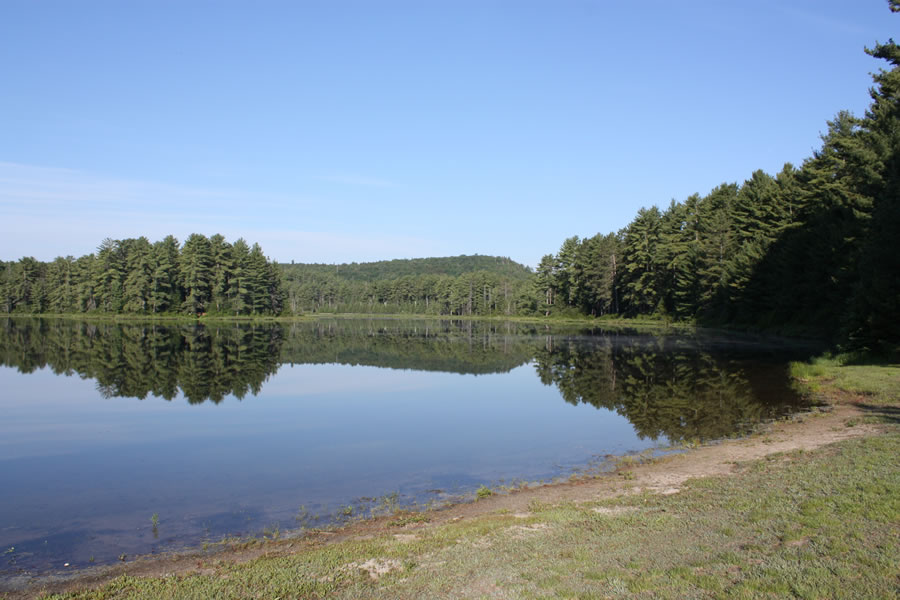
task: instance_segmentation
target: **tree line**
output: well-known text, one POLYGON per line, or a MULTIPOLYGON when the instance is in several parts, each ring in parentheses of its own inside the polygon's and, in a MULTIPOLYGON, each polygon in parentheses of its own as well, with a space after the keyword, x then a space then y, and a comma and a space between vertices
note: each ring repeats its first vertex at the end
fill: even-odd
POLYGON ((95 252, 76 259, 71 256, 59 257, 48 264, 27 256, 15 262, 0 262, 0 309, 7 313, 97 313, 158 315, 169 314, 191 314, 248 315, 281 314, 284 304, 281 272, 276 263, 268 261, 258 243, 251 246, 241 238, 231 245, 219 233, 210 237, 194 233, 182 244, 172 235, 152 244, 146 237, 120 240, 105 239, 95 252))
POLYGON ((862 118, 840 111, 821 137, 821 147, 798 168, 788 164, 774 177, 758 169, 743 184, 724 183, 704 196, 694 195, 663 210, 654 207, 640 210, 630 224, 621 231, 584 239, 566 238, 557 253, 543 256, 535 275, 540 313, 549 314, 570 311, 591 314, 651 315, 692 320, 711 325, 726 325, 817 336, 854 348, 890 349, 900 342, 900 261, 896 236, 900 230, 900 48, 892 41, 866 50, 870 55, 888 61, 892 68, 873 74, 872 102, 862 118))

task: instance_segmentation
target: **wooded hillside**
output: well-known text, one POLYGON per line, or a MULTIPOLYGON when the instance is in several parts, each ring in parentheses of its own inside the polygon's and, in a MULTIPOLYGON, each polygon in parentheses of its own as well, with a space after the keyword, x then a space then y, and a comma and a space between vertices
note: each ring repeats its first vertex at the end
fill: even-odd
POLYGON ((363 281, 390 280, 406 276, 443 275, 456 277, 463 274, 479 271, 484 271, 515 279, 527 279, 532 272, 529 268, 506 257, 487 256, 478 254, 449 257, 439 257, 389 260, 372 262, 335 264, 307 263, 293 263, 280 265, 288 276, 297 279, 309 274, 320 275, 331 275, 350 281, 363 281))
POLYGON ((511 315, 520 313, 520 297, 530 293, 532 274, 529 268, 504 257, 474 255, 470 256, 427 258, 333 265, 311 264, 282 265, 288 308, 293 312, 415 313, 439 315, 511 315))

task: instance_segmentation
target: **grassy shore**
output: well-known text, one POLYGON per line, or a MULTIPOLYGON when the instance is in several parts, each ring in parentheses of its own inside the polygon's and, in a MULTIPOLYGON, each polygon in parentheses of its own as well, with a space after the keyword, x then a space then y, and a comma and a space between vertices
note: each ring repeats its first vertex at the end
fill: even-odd
POLYGON ((828 358, 793 366, 798 385, 833 402, 833 409, 780 424, 747 440, 728 441, 598 479, 511 494, 496 494, 454 511, 398 515, 342 532, 314 534, 303 539, 237 544, 230 553, 157 560, 150 570, 123 566, 115 578, 76 580, 69 591, 54 598, 565 598, 897 598, 900 585, 900 369, 895 365, 861 365, 842 358, 828 358), (669 477, 674 470, 686 474, 673 488, 669 477), (820 445, 831 438, 845 441, 820 445))

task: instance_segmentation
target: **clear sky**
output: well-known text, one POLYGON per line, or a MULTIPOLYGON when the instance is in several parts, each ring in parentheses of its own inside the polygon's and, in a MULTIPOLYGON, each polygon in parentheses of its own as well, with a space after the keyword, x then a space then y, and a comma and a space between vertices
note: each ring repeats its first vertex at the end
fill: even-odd
POLYGON ((705 193, 721 182, 742 182, 759 167, 774 175, 787 160, 798 165, 818 146, 827 121, 843 108, 862 116, 869 101, 870 74, 883 66, 862 51, 898 31, 900 16, 890 14, 885 0, 701 0, 667 1, 543 0, 178 1, 4 0, 0 4, 0 260, 88 254, 105 238, 187 236, 193 232, 259 242, 268 256, 281 262, 342 262, 476 253, 507 256, 532 266, 569 236, 611 232, 626 226, 639 208, 705 193))

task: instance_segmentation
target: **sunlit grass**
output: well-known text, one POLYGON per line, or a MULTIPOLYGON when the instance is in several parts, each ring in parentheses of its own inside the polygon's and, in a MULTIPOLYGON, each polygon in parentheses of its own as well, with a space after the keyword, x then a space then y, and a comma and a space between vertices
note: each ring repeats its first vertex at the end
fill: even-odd
POLYGON ((814 393, 818 393, 830 387, 863 397, 865 402, 882 405, 900 402, 900 364, 879 364, 872 362, 866 365, 860 357, 853 355, 828 355, 805 362, 793 362, 790 366, 790 373, 806 389, 814 393))

